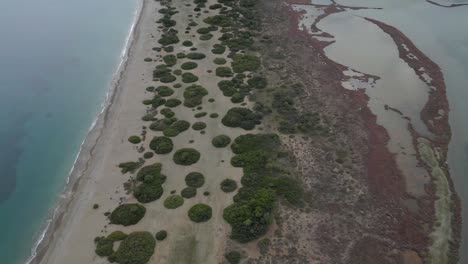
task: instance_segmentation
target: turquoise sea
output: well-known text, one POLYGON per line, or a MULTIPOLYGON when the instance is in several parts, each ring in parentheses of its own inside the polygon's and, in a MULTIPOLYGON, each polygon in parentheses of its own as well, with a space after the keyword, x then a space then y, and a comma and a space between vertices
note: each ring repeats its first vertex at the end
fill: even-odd
POLYGON ((0 263, 11 264, 24 263, 31 254, 31 250, 39 237, 52 208, 66 184, 68 175, 81 146, 96 116, 100 113, 113 77, 121 60, 121 55, 126 45, 130 29, 135 17, 139 0, 0 0, 0 202, 0 224, 2 236, 0 236, 0 263))

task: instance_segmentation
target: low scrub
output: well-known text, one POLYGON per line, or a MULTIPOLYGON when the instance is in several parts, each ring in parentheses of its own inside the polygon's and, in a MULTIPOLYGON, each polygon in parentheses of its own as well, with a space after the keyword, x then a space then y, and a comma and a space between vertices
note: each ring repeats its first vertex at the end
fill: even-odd
POLYGON ((179 195, 171 195, 166 198, 164 202, 164 206, 169 209, 174 209, 179 207, 183 205, 184 201, 184 199, 179 195))
POLYGON ((189 209, 188 214, 189 217, 192 221, 197 223, 204 222, 208 221, 212 216, 212 208, 209 206, 205 204, 200 203, 195 205, 189 209))
POLYGON ((137 224, 144 216, 146 212, 146 211, 145 207, 139 204, 121 204, 123 205, 119 205, 116 209, 114 209, 109 218, 110 218, 111 223, 114 224, 126 226, 133 225, 137 224))
POLYGON ((192 85, 188 87, 184 91, 183 95, 185 100, 184 101, 184 106, 189 107, 194 107, 200 105, 202 102, 202 98, 208 94, 208 91, 203 87, 199 85, 192 85))
POLYGON ((179 165, 184 165, 186 166, 191 165, 197 162, 200 158, 200 154, 197 150, 190 148, 183 148, 176 151, 173 157, 174 162, 179 165))
POLYGON ((185 180, 187 186, 195 188, 199 188, 203 186, 205 181, 204 176, 202 173, 196 172, 190 172, 190 173, 186 175, 185 180))
POLYGON ((174 147, 172 140, 168 137, 161 136, 159 137, 154 137, 150 143, 149 147, 156 153, 159 154, 165 154, 170 153, 173 149, 173 145, 174 147))
POLYGON ((217 135, 219 136, 215 136, 212 140, 212 145, 217 148, 222 148, 228 146, 231 142, 231 138, 229 136, 225 135, 217 135))
POLYGON ((261 116, 262 115, 252 112, 250 109, 246 108, 235 107, 230 109, 223 118, 222 122, 225 126, 232 127, 240 127, 246 130, 250 130, 254 129, 256 125, 260 124, 261 116))
POLYGON ((155 239, 151 233, 147 232, 133 232, 128 235, 121 243, 119 247, 113 256, 113 258, 117 263, 122 264, 144 264, 148 262, 154 253, 156 243, 155 239))

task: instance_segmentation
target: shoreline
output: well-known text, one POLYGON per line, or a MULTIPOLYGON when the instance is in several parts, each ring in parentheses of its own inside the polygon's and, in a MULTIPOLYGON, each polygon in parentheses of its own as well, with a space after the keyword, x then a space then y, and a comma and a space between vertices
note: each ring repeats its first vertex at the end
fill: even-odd
POLYGON ((53 239, 53 235, 63 223, 62 221, 75 197, 76 190, 77 190, 83 177, 87 177, 86 173, 89 163, 93 157, 92 153, 99 142, 108 121, 108 115, 111 108, 121 87, 121 82, 130 59, 135 45, 135 41, 137 36, 142 14, 146 7, 145 0, 139 0, 133 14, 132 23, 127 36, 124 47, 120 53, 120 59, 106 92, 105 98, 101 104, 101 110, 91 124, 84 139, 81 144, 78 152, 66 179, 65 185, 58 195, 56 200, 50 208, 46 218, 43 222, 37 236, 34 238, 34 242, 29 256, 25 261, 26 264, 31 264, 40 263, 43 259, 53 239))

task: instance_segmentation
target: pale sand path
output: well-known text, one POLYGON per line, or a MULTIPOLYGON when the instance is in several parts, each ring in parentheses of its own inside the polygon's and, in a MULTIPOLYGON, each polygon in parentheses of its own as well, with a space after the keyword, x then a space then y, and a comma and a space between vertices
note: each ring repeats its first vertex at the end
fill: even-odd
MULTIPOLYGON (((220 114, 218 118, 205 117, 197 119, 193 116, 195 112, 182 105, 173 109, 177 118, 191 122, 202 121, 208 123, 204 135, 197 131, 190 129, 173 138, 175 147, 173 152, 167 155, 157 155, 146 161, 145 165, 157 162, 163 163, 162 173, 168 176, 167 182, 163 185, 164 193, 160 200, 146 204, 147 214, 137 225, 128 227, 108 225, 104 212, 112 211, 119 203, 121 197, 125 203, 137 202, 132 196, 126 195, 123 186, 130 174, 122 175, 116 165, 125 161, 135 161, 143 155, 137 152, 136 147, 126 140, 131 135, 140 135, 143 125, 148 126, 150 122, 144 122, 140 119, 145 113, 145 106, 140 102, 153 96, 145 91, 145 87, 161 85, 152 81, 152 71, 158 62, 144 62, 144 58, 149 57, 155 58, 159 54, 151 49, 157 46, 160 33, 155 22, 160 15, 157 11, 160 7, 158 2, 151 0, 145 0, 145 7, 142 12, 127 66, 118 88, 105 125, 103 135, 98 142, 88 169, 78 187, 62 223, 55 232, 49 248, 41 262, 45 264, 59 264, 108 263, 107 259, 95 256, 93 239, 97 236, 105 235, 115 230, 121 230, 128 233, 134 231, 148 231, 154 234, 161 229, 168 230, 168 238, 162 242, 157 242, 155 253, 149 263, 222 263, 224 246, 230 228, 222 218, 223 209, 231 203, 233 194, 227 194, 221 191, 219 185, 227 176, 240 182, 241 169, 232 167, 229 162, 232 154, 229 148, 217 149, 211 145, 212 137, 221 134, 227 134, 233 139, 247 131, 225 127, 220 121, 229 108, 235 105, 217 88, 217 82, 222 79, 215 76, 214 71, 217 67, 213 62, 214 58, 223 56, 212 54, 210 50, 221 34, 218 30, 210 41, 198 41, 197 28, 209 26, 202 22, 203 18, 212 15, 218 11, 210 10, 210 14, 204 14, 199 18, 193 18, 200 26, 191 29, 191 34, 184 34, 188 21, 188 14, 195 15, 194 6, 184 6, 192 1, 180 1, 172 4, 181 12, 173 16, 181 41, 175 48, 173 54, 190 49, 181 46, 181 42, 188 39, 194 42, 197 51, 206 54, 207 58, 197 61, 200 67, 191 71, 200 78, 198 83, 206 87, 210 94, 203 99, 203 111, 220 114), (179 193, 186 186, 184 181, 185 175, 192 171, 199 171, 205 175, 205 185, 198 189, 197 197, 186 199, 184 205, 174 210, 163 208, 163 202, 173 189, 179 193), (183 147, 193 147, 202 153, 200 161, 192 166, 178 166, 171 160, 174 151, 183 147), (187 215, 188 208, 199 202, 209 204, 213 209, 213 218, 205 223, 197 224, 190 221, 187 215), (100 204, 98 210, 91 209, 94 203, 100 204), (204 196, 203 191, 209 191, 212 195, 204 196), (215 102, 209 103, 208 98, 214 98, 215 102), (191 139, 196 142, 189 144, 191 139), (213 73, 206 72, 213 69, 213 73)), ((163 133, 148 130, 144 146, 148 151, 148 145, 153 136, 163 133)), ((171 98, 178 98, 183 101, 182 91, 189 85, 185 83, 171 98)), ((188 59, 178 60, 175 70, 188 59)), ((177 81, 167 86, 180 82, 180 76, 177 81)), ((210 0, 207 6, 216 2, 210 0)))

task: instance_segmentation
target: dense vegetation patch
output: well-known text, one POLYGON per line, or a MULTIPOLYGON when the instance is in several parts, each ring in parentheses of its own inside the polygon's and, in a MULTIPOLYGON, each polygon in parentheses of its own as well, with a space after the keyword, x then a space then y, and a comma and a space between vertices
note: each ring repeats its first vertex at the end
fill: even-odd
POLYGON ((155 91, 157 91, 160 96, 163 97, 171 96, 174 92, 174 90, 167 86, 160 86, 156 88, 155 91))
POLYGON ((184 201, 184 199, 179 195, 171 195, 166 198, 164 202, 164 206, 169 209, 174 209, 179 207, 183 205, 184 201))
POLYGON ((207 112, 198 112, 200 113, 196 113, 194 116, 195 118, 199 118, 203 117, 207 115, 207 112))
POLYGON ((181 65, 181 69, 186 70, 191 70, 197 68, 198 64, 195 62, 186 62, 181 65))
POLYGON ((197 223, 204 222, 208 221, 212 216, 212 208, 209 206, 205 204, 200 203, 195 205, 189 209, 188 214, 189 217, 192 221, 197 223))
POLYGON ((121 243, 118 249, 113 256, 113 258, 117 263, 122 264, 144 264, 148 262, 151 257, 154 253, 155 247, 156 242, 152 234, 148 232, 133 232, 128 235, 121 243))
POLYGON ((163 130, 163 134, 168 137, 174 137, 185 131, 190 128, 190 124, 188 121, 182 120, 178 120, 173 123, 168 127, 163 130))
POLYGON ((229 264, 236 264, 240 263, 241 255, 238 251, 230 251, 224 255, 229 264))
POLYGON ((149 159, 153 157, 154 155, 154 153, 152 152, 145 152, 143 156, 145 159, 149 159))
POLYGON ((262 89, 266 87, 267 86, 267 82, 266 78, 259 76, 255 76, 248 80, 247 81, 248 85, 251 87, 258 89, 262 89))
POLYGON ((171 152, 173 148, 173 143, 171 139, 167 137, 163 136, 159 136, 161 137, 154 137, 150 143, 149 147, 156 153, 159 154, 166 154, 171 152))
POLYGON ((204 176, 202 173, 196 172, 190 172, 190 173, 186 175, 185 179, 186 185, 190 187, 199 188, 203 185, 205 181, 204 176))
POLYGON ((156 240, 160 241, 164 240, 167 236, 167 231, 163 230, 159 231, 155 234, 155 236, 156 240))
POLYGON ((207 125, 205 124, 207 123, 199 121, 194 123, 193 122, 192 129, 196 130, 196 131, 205 129, 207 125))
POLYGON ((131 162, 133 161, 127 162, 123 162, 118 164, 118 167, 121 168, 121 172, 124 174, 128 172, 132 172, 132 173, 137 169, 143 164, 144 160, 140 160, 137 162, 131 162))
POLYGON ((222 191, 227 192, 232 192, 236 190, 237 189, 237 185, 236 181, 235 181, 231 179, 226 179, 222 181, 220 185, 222 190, 222 191))
POLYGON ((225 52, 226 48, 226 47, 220 44, 214 44, 213 49, 210 51, 215 54, 216 54, 220 55, 218 54, 223 54, 225 52))
POLYGON ((212 140, 212 145, 216 147, 217 148, 221 148, 225 147, 229 145, 231 141, 231 138, 229 136, 225 135, 217 135, 219 136, 215 136, 212 140))
POLYGON ((110 256, 114 253, 113 246, 113 241, 107 238, 103 237, 96 237, 95 240, 96 247, 95 252, 98 256, 102 256, 102 257, 106 256, 110 256))
POLYGON ((256 71, 260 66, 260 60, 257 56, 244 54, 237 54, 233 56, 233 58, 232 67, 234 72, 239 73, 241 73, 247 71, 256 71))
POLYGON ((201 53, 192 52, 187 54, 187 58, 193 60, 200 60, 205 58, 206 57, 205 54, 201 53))
POLYGON ((259 124, 262 117, 258 114, 247 108, 234 107, 230 109, 223 118, 222 122, 225 126, 232 127, 240 127, 246 130, 251 130, 256 127, 254 126, 259 124))
POLYGON ((166 181, 166 176, 161 174, 162 165, 159 163, 153 163, 155 164, 145 166, 141 168, 137 175, 136 179, 139 183, 134 190, 134 195, 137 200, 142 203, 146 203, 157 200, 162 196, 163 192, 162 184, 166 181))
POLYGON ((107 236, 107 240, 108 239, 114 242, 116 241, 120 241, 126 238, 127 236, 127 234, 126 234, 121 231, 115 231, 113 232, 107 236))
POLYGON ((205 34, 200 35, 199 39, 203 41, 205 41, 210 40, 213 36, 213 34, 209 33, 205 34))
POLYGON ((230 67, 226 67, 222 66, 223 67, 217 67, 216 70, 216 76, 221 77, 232 77, 233 75, 233 74, 230 67))
POLYGON ((176 164, 183 165, 191 165, 197 162, 200 158, 200 154, 197 150, 190 148, 183 148, 176 151, 173 157, 173 159, 176 164))
POLYGON ((187 199, 191 198, 196 196, 197 192, 197 189, 193 187, 187 187, 183 189, 182 188, 181 195, 181 196, 187 199))
POLYGON ((185 89, 183 96, 184 96, 184 106, 189 107, 194 107, 200 105, 202 102, 202 98, 208 94, 208 91, 203 87, 199 85, 191 85, 185 89))
POLYGON ((193 42, 192 42, 188 40, 187 40, 183 42, 182 41, 182 45, 186 47, 189 47, 193 45, 193 42))
POLYGON ((170 98, 172 99, 168 99, 165 104, 166 107, 170 107, 173 108, 178 106, 182 103, 179 99, 175 98, 170 98))
POLYGON ((158 41, 161 45, 165 46, 178 43, 180 41, 175 30, 170 30, 167 32, 162 34, 162 36, 158 41))
POLYGON ((186 72, 182 74, 182 82, 187 83, 192 83, 198 81, 199 78, 195 75, 189 72, 186 72))
POLYGON ((139 136, 133 135, 134 136, 130 136, 128 139, 129 142, 133 144, 137 144, 141 142, 141 138, 139 136))
POLYGON ((139 204, 121 204, 123 205, 119 205, 116 209, 114 209, 109 218, 112 224, 122 225, 124 226, 133 225, 139 222, 144 216, 146 212, 146 211, 145 207, 139 204))
POLYGON ((278 136, 274 134, 248 134, 237 137, 231 146, 231 148, 236 155, 231 160, 231 164, 236 167, 243 167, 244 174, 241 180, 242 186, 234 198, 234 203, 225 209, 223 215, 224 219, 232 226, 231 238, 241 242, 249 242, 265 234, 272 219, 272 211, 278 197, 283 197, 292 204, 296 204, 300 203, 302 192, 299 184, 289 176, 288 165, 287 161, 281 159, 281 144, 278 136))
POLYGON ((175 55, 171 54, 170 55, 166 55, 163 57, 163 61, 165 62, 167 66, 172 66, 176 64, 177 62, 177 57, 175 55))
POLYGON ((218 65, 222 65, 226 63, 227 62, 226 59, 222 58, 215 58, 213 62, 218 65))

